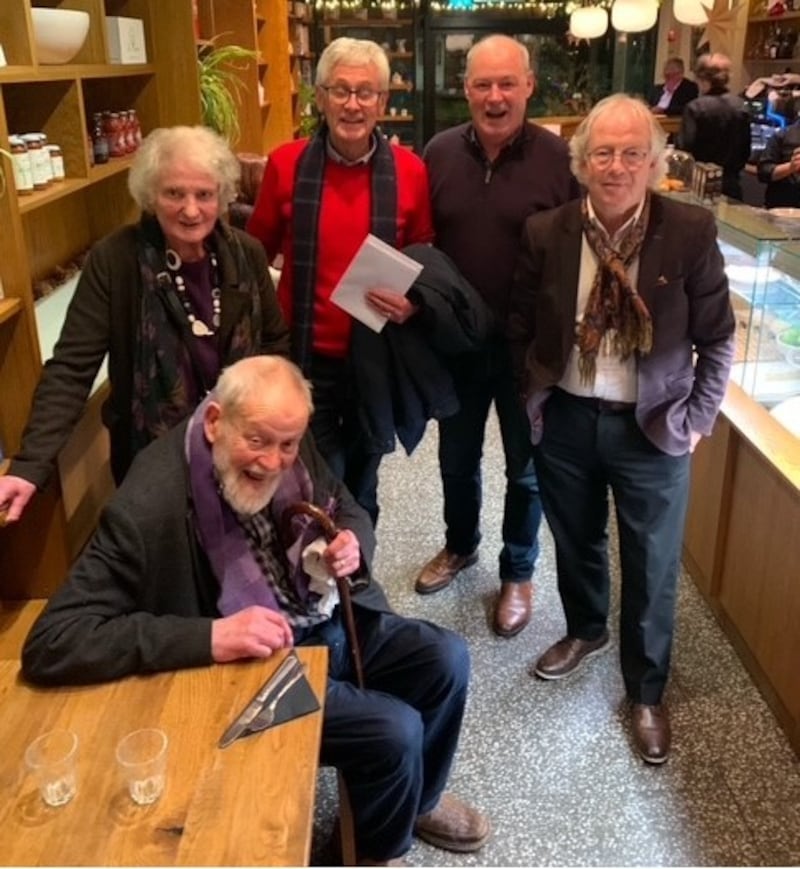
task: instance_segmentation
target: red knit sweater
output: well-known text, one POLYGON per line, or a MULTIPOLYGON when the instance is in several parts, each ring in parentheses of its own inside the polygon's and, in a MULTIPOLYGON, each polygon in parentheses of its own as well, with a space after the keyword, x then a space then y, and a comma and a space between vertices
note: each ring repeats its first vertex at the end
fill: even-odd
MULTIPOLYGON (((362 164, 350 168, 327 159, 325 168, 319 222, 315 301, 313 319, 313 352, 335 357, 345 357, 349 344, 352 318, 328 299, 370 229, 371 166, 362 164)), ((297 162, 308 141, 303 139, 280 146, 270 154, 255 207, 246 229, 262 242, 271 262, 279 252, 283 255, 282 273, 278 288, 278 299, 288 324, 292 324, 293 268, 292 198, 297 162)), ((426 168, 421 159, 406 149, 393 147, 398 185, 397 248, 414 243, 426 243, 434 240, 426 168)))

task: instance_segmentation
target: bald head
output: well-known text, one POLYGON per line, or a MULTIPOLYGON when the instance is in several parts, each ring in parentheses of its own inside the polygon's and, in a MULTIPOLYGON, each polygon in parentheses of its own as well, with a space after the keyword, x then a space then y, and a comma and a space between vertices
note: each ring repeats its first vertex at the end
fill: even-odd
POLYGON ((493 34, 480 40, 471 47, 467 53, 465 75, 469 79, 472 66, 477 58, 488 55, 494 57, 511 55, 511 61, 515 55, 521 72, 529 72, 531 68, 531 59, 527 47, 514 38, 501 34, 493 34))

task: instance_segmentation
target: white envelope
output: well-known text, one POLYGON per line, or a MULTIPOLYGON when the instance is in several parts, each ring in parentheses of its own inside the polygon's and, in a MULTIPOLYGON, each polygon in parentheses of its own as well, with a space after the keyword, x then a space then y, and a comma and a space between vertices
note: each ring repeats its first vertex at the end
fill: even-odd
POLYGON ((366 300, 366 291, 375 288, 388 289, 405 295, 422 270, 422 265, 371 234, 368 234, 331 295, 331 301, 376 332, 380 332, 388 319, 375 311, 366 300))

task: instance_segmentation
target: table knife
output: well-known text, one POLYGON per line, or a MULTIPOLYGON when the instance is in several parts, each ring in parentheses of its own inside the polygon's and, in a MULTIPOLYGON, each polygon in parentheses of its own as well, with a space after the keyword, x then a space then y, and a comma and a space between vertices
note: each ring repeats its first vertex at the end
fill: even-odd
POLYGON ((269 701, 271 695, 282 683, 287 676, 294 671, 296 667, 302 667, 301 663, 294 652, 291 652, 278 668, 259 690, 233 722, 223 734, 218 744, 218 748, 226 748, 243 734, 269 701))

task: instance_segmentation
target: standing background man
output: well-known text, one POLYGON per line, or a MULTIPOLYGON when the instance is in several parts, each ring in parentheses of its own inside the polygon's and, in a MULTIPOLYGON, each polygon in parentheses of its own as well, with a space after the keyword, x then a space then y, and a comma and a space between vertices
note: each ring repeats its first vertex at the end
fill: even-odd
MULTIPOLYGON (((378 469, 386 445, 374 443, 361 422, 360 398, 356 393, 352 366, 365 363, 351 352, 353 331, 366 328, 330 300, 331 294, 369 232, 396 248, 433 241, 427 172, 421 159, 404 148, 391 146, 376 128, 378 118, 386 112, 390 71, 385 51, 373 41, 342 37, 330 43, 320 57, 316 73, 316 105, 324 119, 315 137, 283 144, 269 155, 260 191, 246 230, 261 241, 271 262, 279 252, 284 256, 277 296, 291 331, 291 356, 314 385, 315 407, 312 429, 319 451, 375 523, 378 515, 377 489, 378 469)), ((416 310, 405 295, 374 287, 368 294, 368 302, 392 323, 404 323, 416 310)))
POLYGON ((663 73, 664 81, 651 89, 648 100, 654 114, 659 114, 669 116, 680 116, 685 106, 699 95, 698 85, 685 77, 684 61, 679 57, 670 57, 664 62, 663 73))
POLYGON ((677 140, 678 146, 692 154, 696 160, 715 163, 723 168, 722 191, 726 196, 739 200, 743 198, 740 175, 751 154, 751 139, 750 116, 742 99, 729 91, 731 59, 720 53, 702 55, 697 61, 696 74, 701 94, 684 108, 677 140))
POLYGON ((608 491, 610 487, 617 517, 621 562, 620 660, 637 751, 648 764, 666 761, 671 739, 669 718, 662 700, 670 665, 676 591, 689 486, 690 456, 701 436, 710 434, 726 388, 733 355, 734 319, 713 215, 704 208, 672 201, 651 192, 664 173, 665 135, 647 105, 626 95, 613 95, 596 104, 570 142, 573 170, 588 190, 585 199, 527 220, 509 321, 516 375, 528 404, 544 510, 555 541, 559 590, 566 618, 567 634, 542 655, 533 668, 537 676, 554 681, 573 674, 585 661, 609 647, 608 491))
POLYGON ((786 207, 800 207, 800 119, 796 119, 790 126, 775 131, 766 144, 758 159, 758 179, 766 184, 764 203, 765 208, 786 207))
POLYGON ((493 401, 499 420, 505 455, 507 479, 499 570, 502 585, 492 624, 497 635, 509 637, 523 630, 531 617, 532 577, 537 555, 541 509, 526 423, 515 392, 504 334, 509 296, 523 222, 528 215, 553 207, 579 195, 578 185, 570 171, 566 144, 557 136, 525 120, 527 102, 535 86, 527 47, 508 36, 492 35, 472 46, 466 60, 465 89, 472 121, 441 132, 430 141, 423 155, 429 171, 437 246, 452 258, 462 273, 481 294, 496 318, 496 331, 482 350, 460 360, 454 372, 460 412, 439 422, 439 459, 444 493, 445 547, 425 566, 415 581, 415 590, 424 595, 447 587, 461 569, 476 562, 482 493, 481 458, 486 422, 493 401))

